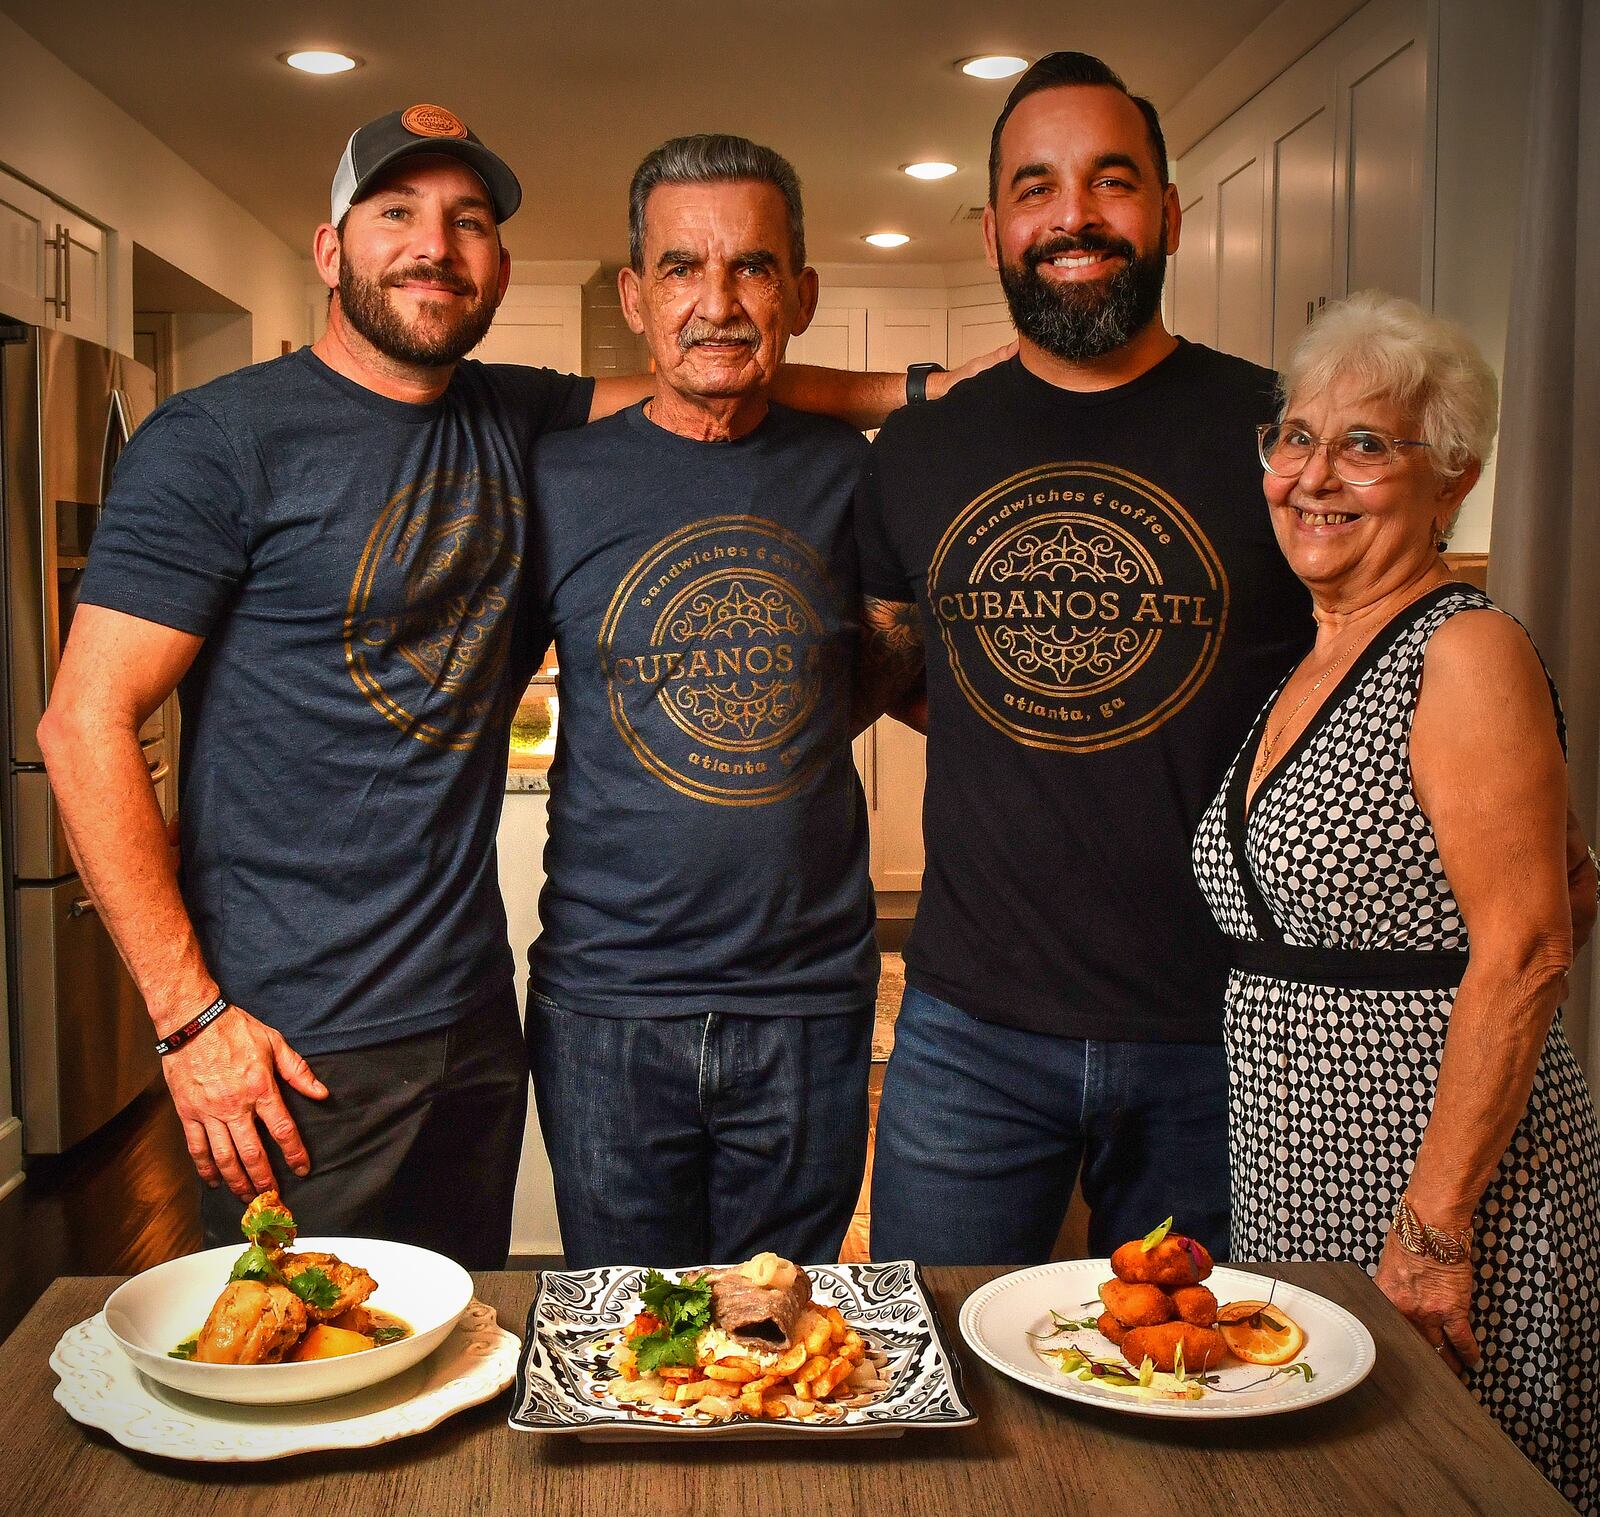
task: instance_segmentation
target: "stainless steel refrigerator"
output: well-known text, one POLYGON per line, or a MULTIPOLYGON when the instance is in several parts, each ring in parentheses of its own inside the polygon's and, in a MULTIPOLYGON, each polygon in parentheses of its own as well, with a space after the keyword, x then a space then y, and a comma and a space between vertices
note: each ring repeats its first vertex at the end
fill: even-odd
MULTIPOLYGON (((156 1075, 153 1035, 143 1004, 73 865, 35 735, 65 645, 90 544, 115 462, 133 430, 156 404, 156 377, 143 365, 88 342, 0 317, 0 625, 5 641, 0 668, 7 719, 4 768, 0 770, 0 822, 14 1095, 27 1153, 59 1153, 93 1132, 124 1108, 156 1075)), ((165 707, 147 722, 139 737, 164 813, 169 815, 176 795, 168 757, 171 717, 165 707)))

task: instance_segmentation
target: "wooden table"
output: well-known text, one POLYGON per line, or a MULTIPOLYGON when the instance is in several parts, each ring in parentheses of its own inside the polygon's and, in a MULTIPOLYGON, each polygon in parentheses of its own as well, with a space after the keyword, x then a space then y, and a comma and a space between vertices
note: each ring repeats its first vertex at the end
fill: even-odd
MULTIPOLYGON (((1330 1403, 1273 1418, 1231 1423, 1188 1423, 1142 1418, 1067 1402, 1005 1379, 967 1351, 956 1329, 961 1302, 997 1269, 934 1269, 926 1272, 950 1336, 960 1347, 966 1391, 981 1420, 969 1429, 915 1431, 898 1440, 602 1444, 511 1431, 506 1424, 510 1392, 420 1435, 375 1448, 246 1465, 190 1465, 129 1453, 104 1434, 78 1426, 54 1402, 48 1356, 63 1330, 97 1311, 117 1281, 103 1278, 58 1279, 0 1350, 0 1513, 44 1517, 102 1513, 125 1517, 284 1517, 430 1517, 436 1513, 545 1513, 568 1517, 702 1517, 936 1517, 993 1513, 1013 1517, 1120 1513, 1279 1517, 1474 1513, 1535 1517, 1572 1511, 1354 1265, 1262 1267, 1347 1306, 1369 1326, 1377 1345, 1377 1367, 1361 1386, 1330 1403)), ((477 1275, 477 1292, 513 1330, 521 1331, 537 1278, 532 1272, 477 1275)))

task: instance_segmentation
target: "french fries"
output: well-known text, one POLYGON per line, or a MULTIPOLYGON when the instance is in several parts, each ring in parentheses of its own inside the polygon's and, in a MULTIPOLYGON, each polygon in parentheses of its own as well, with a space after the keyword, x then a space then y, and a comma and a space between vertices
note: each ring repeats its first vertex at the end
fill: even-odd
POLYGON ((654 1372, 662 1390, 654 1399, 644 1389, 649 1377, 639 1376, 626 1349, 618 1361, 619 1382, 610 1387, 613 1395, 631 1404, 657 1403, 699 1421, 721 1421, 740 1413, 754 1419, 837 1419, 847 1404, 858 1404, 885 1389, 883 1354, 870 1349, 866 1339, 848 1324, 835 1306, 807 1306, 796 1326, 790 1347, 769 1364, 749 1355, 731 1355, 715 1360, 706 1355, 696 1366, 662 1366, 654 1372))

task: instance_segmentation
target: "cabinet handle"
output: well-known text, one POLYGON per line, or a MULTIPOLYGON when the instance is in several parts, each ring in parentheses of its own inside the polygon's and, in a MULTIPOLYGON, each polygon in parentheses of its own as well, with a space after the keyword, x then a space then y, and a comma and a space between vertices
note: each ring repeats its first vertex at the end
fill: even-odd
POLYGON ((65 231, 59 223, 55 227, 55 236, 46 239, 44 246, 52 251, 54 258, 54 293, 44 297, 43 303, 55 309, 58 315, 63 313, 65 305, 64 277, 61 251, 65 238, 65 231))
POLYGON ((1308 325, 1312 320, 1314 315, 1315 305, 1312 300, 1308 300, 1306 306, 1306 315, 1305 320, 1308 325))
POLYGON ((78 919, 90 915, 97 915, 97 909, 94 903, 88 896, 75 899, 68 908, 68 914, 71 919, 78 919))
POLYGON ((63 271, 63 286, 65 294, 65 306, 63 314, 64 321, 70 325, 72 318, 72 289, 70 247, 70 235, 67 228, 63 226, 58 229, 60 245, 59 253, 63 271))

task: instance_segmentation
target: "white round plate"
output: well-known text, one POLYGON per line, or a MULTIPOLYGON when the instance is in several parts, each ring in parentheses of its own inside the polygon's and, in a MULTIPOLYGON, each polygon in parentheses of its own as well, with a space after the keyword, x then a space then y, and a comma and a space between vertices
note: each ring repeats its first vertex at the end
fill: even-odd
POLYGON ((408 1369, 441 1344, 472 1297, 472 1279, 457 1262, 427 1249, 388 1240, 336 1237, 308 1237, 297 1240, 296 1252, 324 1251, 368 1270, 378 1283, 369 1303, 402 1319, 413 1329, 410 1337, 358 1353, 323 1360, 253 1365, 218 1364, 172 1358, 169 1351, 201 1329, 243 1250, 242 1244, 212 1249, 164 1262, 128 1280, 112 1292, 102 1313, 108 1330, 144 1375, 188 1395, 261 1405, 311 1401, 348 1394, 408 1369))
POLYGON ((964 1304, 958 1322, 968 1345, 994 1368, 1016 1380, 1061 1397, 1143 1416, 1204 1419, 1260 1417, 1303 1408, 1337 1397, 1364 1380, 1375 1362, 1375 1345, 1365 1326, 1347 1310, 1301 1287, 1231 1268, 1219 1266, 1205 1282, 1221 1302, 1269 1297, 1304 1329, 1307 1342, 1299 1358, 1312 1369, 1311 1380, 1283 1374, 1251 1389, 1238 1389, 1271 1374, 1265 1367, 1232 1362, 1213 1372, 1218 1386, 1196 1400, 1181 1400, 1079 1380, 1040 1355, 1038 1347, 1077 1347, 1092 1358, 1121 1359, 1116 1347, 1092 1328, 1050 1337, 1048 1345, 1029 1335, 1052 1335, 1051 1311, 1073 1321, 1099 1314, 1098 1288, 1113 1276, 1108 1259, 1055 1262, 1000 1277, 975 1291, 964 1304))
POLYGON ((338 1399, 292 1405, 239 1405, 190 1396, 143 1376, 113 1339, 102 1313, 66 1331, 49 1360, 59 1379, 53 1397, 76 1421, 103 1430, 126 1448, 170 1458, 206 1462, 266 1461, 301 1453, 371 1446, 425 1431, 458 1412, 491 1399, 514 1381, 520 1348, 518 1337, 498 1327, 493 1309, 474 1299, 444 1341, 428 1358, 392 1378, 338 1399))

